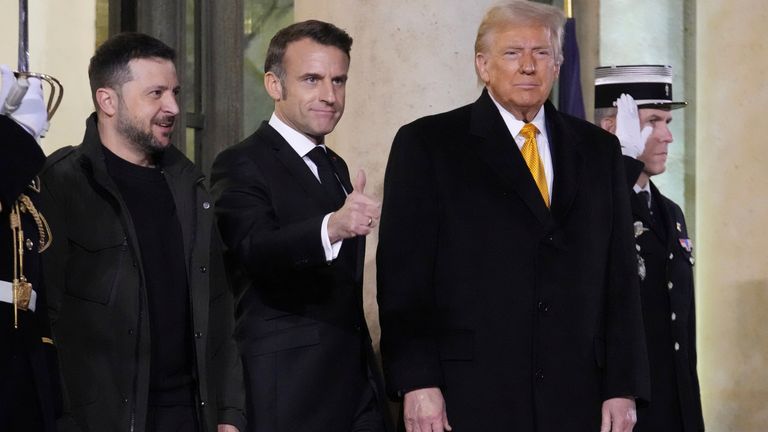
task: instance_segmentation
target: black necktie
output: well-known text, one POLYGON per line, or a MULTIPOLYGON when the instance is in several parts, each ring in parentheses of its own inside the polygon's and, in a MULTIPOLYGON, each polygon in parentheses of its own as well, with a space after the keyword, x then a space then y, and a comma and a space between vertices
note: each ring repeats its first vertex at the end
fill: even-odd
POLYGON ((645 203, 649 210, 651 209, 651 197, 649 192, 644 190, 637 192, 638 197, 640 197, 643 203, 645 203))
POLYGON ((336 208, 340 208, 344 203, 346 196, 337 178, 329 157, 324 148, 318 145, 306 155, 314 162, 317 167, 318 175, 321 183, 327 194, 332 200, 336 208))

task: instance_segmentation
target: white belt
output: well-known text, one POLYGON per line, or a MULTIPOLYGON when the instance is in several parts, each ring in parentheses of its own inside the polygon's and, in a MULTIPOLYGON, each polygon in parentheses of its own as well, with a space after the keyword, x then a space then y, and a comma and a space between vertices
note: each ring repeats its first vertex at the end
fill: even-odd
MULTIPOLYGON (((0 280, 0 301, 8 303, 13 305, 13 287, 12 283, 6 281, 0 280)), ((32 290, 29 305, 29 309, 34 312, 36 307, 37 294, 35 290, 32 290)))

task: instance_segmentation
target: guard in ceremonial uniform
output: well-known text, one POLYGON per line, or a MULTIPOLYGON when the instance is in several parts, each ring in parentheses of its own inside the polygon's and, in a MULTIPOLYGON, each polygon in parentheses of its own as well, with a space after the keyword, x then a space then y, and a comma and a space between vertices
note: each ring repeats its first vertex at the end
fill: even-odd
POLYGON ((38 210, 35 203, 41 187, 37 174, 45 162, 45 157, 36 139, 47 127, 47 114, 40 81, 34 77, 27 80, 29 87, 19 107, 7 106, 6 99, 16 80, 9 69, 3 65, 0 92, 0 155, 0 431, 54 431, 56 413, 59 403, 57 362, 48 320, 44 289, 41 283, 39 254, 50 245, 52 238, 44 216, 38 210))
POLYGON ((670 66, 618 66, 596 68, 595 122, 605 129, 616 134, 621 142, 633 215, 644 321, 651 376, 651 402, 646 406, 639 406, 635 432, 682 431, 691 432, 704 430, 697 369, 693 268, 695 263, 693 247, 681 208, 661 193, 649 178, 665 171, 669 144, 674 140, 667 125, 672 119, 671 110, 684 107, 686 102, 674 102, 672 98, 672 72, 670 66))

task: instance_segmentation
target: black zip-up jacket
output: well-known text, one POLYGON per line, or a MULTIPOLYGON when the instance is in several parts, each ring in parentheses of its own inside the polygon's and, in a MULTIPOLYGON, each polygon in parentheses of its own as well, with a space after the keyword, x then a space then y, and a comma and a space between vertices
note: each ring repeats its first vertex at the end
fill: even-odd
MULTIPOLYGON (((43 254, 45 279, 49 289, 49 307, 54 337, 59 347, 64 397, 64 416, 59 422, 59 430, 144 432, 150 377, 150 326, 141 256, 135 228, 119 191, 107 172, 97 126, 97 118, 94 113, 88 118, 83 142, 80 146, 61 149, 50 156, 41 176, 47 186, 42 195, 42 205, 55 236, 51 248, 43 254)), ((170 147, 160 162, 174 199, 182 232, 189 285, 189 300, 195 357, 196 399, 200 421, 206 431, 216 431, 216 424, 232 424, 244 431, 242 369, 232 338, 233 302, 223 269, 218 232, 213 229, 213 210, 202 172, 178 150, 170 147)))

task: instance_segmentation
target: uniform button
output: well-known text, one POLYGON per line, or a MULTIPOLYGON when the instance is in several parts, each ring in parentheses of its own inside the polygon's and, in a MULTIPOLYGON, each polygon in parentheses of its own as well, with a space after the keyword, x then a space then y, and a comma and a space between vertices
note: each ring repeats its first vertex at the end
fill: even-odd
POLYGON ((667 285, 668 290, 671 290, 672 289, 674 285, 673 286, 673 282, 669 281, 667 285))
POLYGON ((132 265, 133 267, 137 267, 137 264, 135 260, 133 262, 132 260, 132 265))
POLYGON ((362 328, 359 324, 355 324, 353 327, 356 331, 360 332, 362 329, 362 328))
POLYGON ((135 334, 135 330, 133 329, 129 329, 128 332, 129 335, 133 335, 135 334))
POLYGON ((207 210, 208 209, 210 208, 210 203, 206 201, 207 202, 203 202, 202 207, 207 210))
POLYGON ((128 402, 128 398, 124 397, 122 399, 122 403, 125 404, 129 403, 128 402))
POLYGON ((676 313, 672 312, 671 316, 671 320, 674 321, 676 321, 676 313))
POLYGON ((206 273, 207 271, 207 267, 205 266, 200 266, 200 272, 202 273, 206 273))
POLYGON ((543 313, 545 313, 549 311, 549 307, 548 303, 544 302, 538 302, 538 304, 537 306, 539 311, 543 313))
POLYGON ((544 378, 544 374, 542 369, 538 369, 535 374, 535 377, 538 381, 542 381, 544 378))
POLYGON ((670 253, 669 256, 669 260, 672 260, 674 258, 674 254, 672 253, 670 253))
POLYGON ((195 337, 199 339, 202 338, 202 332, 195 332, 195 337))
POLYGON ((201 401, 200 404, 201 407, 204 407, 208 404, 204 401, 201 401))
POLYGON ((691 265, 694 265, 695 264, 695 260, 694 257, 690 257, 689 260, 691 265))
POLYGON ((26 239, 25 244, 26 248, 30 251, 33 249, 34 245, 34 244, 31 239, 26 239))
POLYGON ((678 342, 675 342, 674 346, 674 350, 679 352, 680 346, 678 342))
POLYGON ((641 250, 641 248, 639 244, 636 244, 636 249, 639 253, 641 250))

